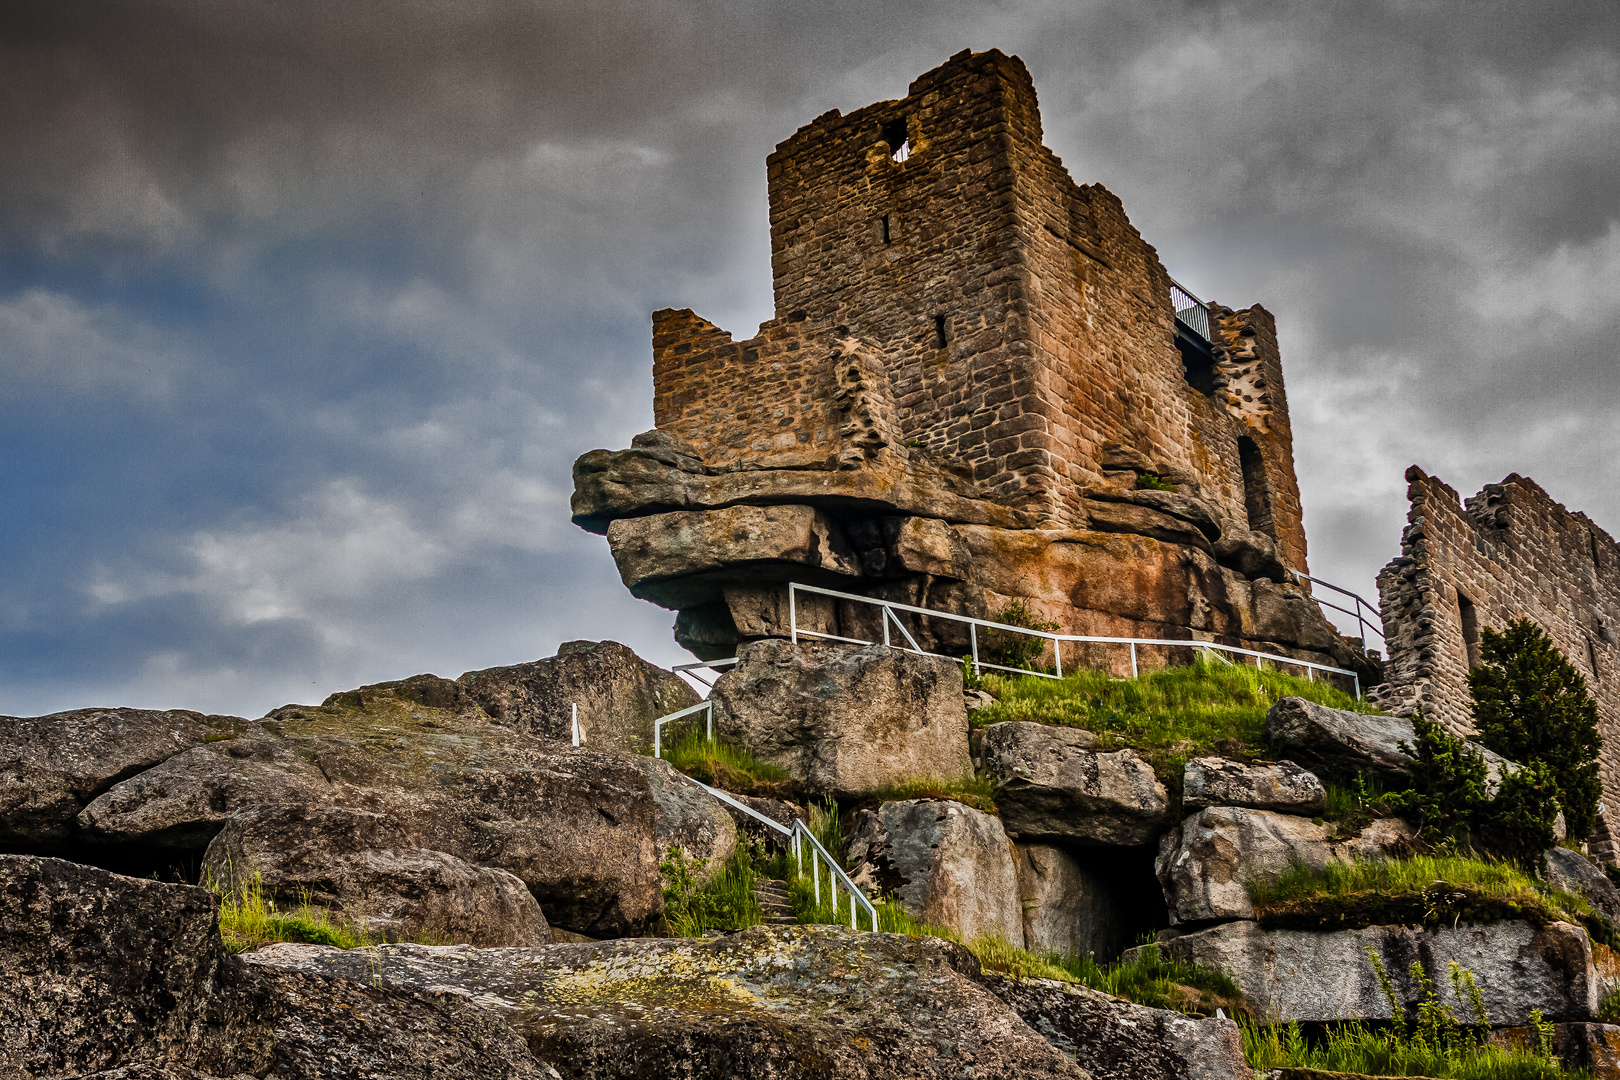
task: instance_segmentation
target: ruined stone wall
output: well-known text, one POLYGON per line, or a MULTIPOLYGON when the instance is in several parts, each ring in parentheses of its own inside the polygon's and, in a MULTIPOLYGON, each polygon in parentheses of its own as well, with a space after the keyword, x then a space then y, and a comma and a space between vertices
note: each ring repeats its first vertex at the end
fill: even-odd
POLYGON ((1603 743, 1601 761, 1606 821, 1620 831, 1620 670, 1620 545, 1583 514, 1569 512, 1532 481, 1513 474, 1462 503, 1455 490, 1415 466, 1406 471, 1410 509, 1401 555, 1382 570, 1378 580, 1388 652, 1385 686, 1378 688, 1379 702, 1405 715, 1421 705, 1426 715, 1459 735, 1472 731, 1466 675, 1471 662, 1477 662, 1478 633, 1522 617, 1538 622, 1585 677, 1598 705, 1603 743))
POLYGON ((919 448, 967 471, 986 496, 1028 511, 1035 522, 1084 528, 1086 490, 1120 482, 1104 475, 1105 448, 1118 445, 1213 503, 1240 530, 1250 526, 1273 537, 1286 564, 1308 570, 1284 388, 1272 317, 1260 307, 1237 313, 1216 307, 1214 385, 1192 386, 1177 348, 1168 274, 1113 195, 1098 185, 1079 186, 1044 144, 1034 88, 1021 61, 994 51, 960 55, 912 83, 907 98, 820 117, 783 142, 768 159, 776 316, 755 338, 738 342, 688 312, 655 316, 655 413, 659 427, 692 442, 710 464, 727 464, 768 452, 785 467, 837 467, 856 458, 839 433, 852 426, 836 395, 837 341, 851 340, 872 357, 863 385, 892 419, 891 443, 919 448))

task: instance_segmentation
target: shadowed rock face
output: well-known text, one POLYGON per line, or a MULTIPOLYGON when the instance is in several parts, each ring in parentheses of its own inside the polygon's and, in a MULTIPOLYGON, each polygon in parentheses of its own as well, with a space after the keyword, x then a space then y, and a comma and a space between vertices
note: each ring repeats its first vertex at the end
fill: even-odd
POLYGON ((1090 845, 1134 845, 1152 842, 1170 824, 1167 794, 1145 761, 1130 749, 1099 754, 1090 749, 1095 739, 1088 731, 1018 721, 993 724, 983 730, 982 757, 985 769, 998 784, 997 805, 1008 832, 1024 842, 1045 839, 1090 845))
POLYGON ((286 908, 306 903, 335 909, 344 920, 391 939, 428 937, 485 946, 549 944, 549 928, 538 904, 522 880, 504 870, 476 866, 431 847, 432 839, 415 835, 399 823, 381 814, 349 809, 256 806, 235 813, 209 845, 203 860, 204 880, 240 896, 256 886, 286 908))
POLYGON ((860 796, 909 777, 957 778, 970 771, 967 720, 959 668, 948 661, 880 646, 856 647, 768 640, 749 644, 739 651, 739 663, 722 674, 712 693, 717 734, 767 762, 782 767, 813 790, 841 796, 860 796))
POLYGON ((997 818, 948 799, 927 799, 882 803, 877 810, 859 812, 850 841, 849 858, 857 867, 853 880, 869 892, 893 892, 909 915, 931 925, 949 927, 967 940, 991 934, 1021 947, 1024 939, 1014 852, 997 818))
POLYGON ((1025 948, 1039 955, 1095 955, 1099 960, 1112 958, 1133 941, 1126 930, 1141 915, 1125 911, 1110 886, 1118 884, 1118 868, 1102 872, 1085 859, 1055 845, 1016 844, 1018 900, 1021 907, 1025 948))
POLYGON ((1039 1035, 985 986, 977 961, 959 946, 931 938, 851 933, 835 927, 756 928, 714 939, 644 939, 508 950, 383 946, 379 970, 359 955, 316 946, 273 946, 252 956, 253 964, 367 982, 379 975, 386 986, 453 988, 506 1015, 535 1053, 571 1076, 658 1078, 725 1076, 840 1080, 970 1075, 982 1078, 1085 1078, 1089 1073, 1039 1035))
POLYGON ((510 1080, 555 1077, 500 1020, 455 996, 325 979, 303 973, 251 966, 226 954, 218 932, 216 898, 202 889, 135 879, 52 859, 0 855, 0 1075, 75 1077, 101 1072, 126 1080, 273 1075, 291 1080, 376 1080, 449 1076, 510 1080))
POLYGON ((383 814, 439 851, 476 865, 508 870, 527 885, 554 924, 594 936, 636 932, 660 913, 662 905, 655 841, 656 805, 644 774, 627 757, 540 739, 493 722, 458 684, 429 676, 332 695, 322 706, 288 706, 272 713, 237 738, 196 747, 116 785, 91 803, 79 816, 82 828, 106 841, 134 841, 201 850, 236 811, 258 805, 306 808, 336 807, 383 814))

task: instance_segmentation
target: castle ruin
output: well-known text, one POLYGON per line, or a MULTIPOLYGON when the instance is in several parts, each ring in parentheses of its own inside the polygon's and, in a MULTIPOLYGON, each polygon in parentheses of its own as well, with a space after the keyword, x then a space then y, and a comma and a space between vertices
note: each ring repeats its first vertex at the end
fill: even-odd
MULTIPOLYGON (((1199 302, 1175 285, 1116 197, 1099 185, 1077 185, 1043 141, 1035 90, 1021 60, 995 51, 959 54, 913 83, 906 98, 816 118, 767 158, 776 317, 742 342, 687 309, 653 315, 654 429, 622 452, 592 451, 575 464, 574 521, 606 536, 632 593, 677 610, 676 639, 703 658, 728 657, 743 640, 786 635, 784 581, 794 580, 990 618, 1015 599, 1068 633, 1221 641, 1343 666, 1367 662, 1322 616, 1298 574, 1309 572, 1286 395, 1273 317, 1261 306, 1238 310, 1199 302)), ((801 614, 830 631, 857 637, 869 612, 834 602, 801 614)), ((947 628, 917 627, 940 650, 962 650, 947 628)), ((1083 658, 1118 667, 1118 649, 1083 658)))

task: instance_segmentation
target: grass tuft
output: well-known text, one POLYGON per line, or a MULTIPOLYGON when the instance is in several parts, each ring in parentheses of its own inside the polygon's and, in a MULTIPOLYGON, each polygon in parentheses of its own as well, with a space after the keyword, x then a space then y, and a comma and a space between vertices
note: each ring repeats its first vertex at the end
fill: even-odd
POLYGON ((665 748, 665 759, 679 771, 710 785, 732 793, 797 801, 803 797, 802 785, 784 769, 758 760, 741 748, 705 736, 700 728, 683 734, 665 748))
POLYGON ((220 932, 228 950, 233 953, 245 952, 274 942, 291 942, 333 946, 346 949, 373 944, 372 940, 351 922, 334 920, 328 911, 305 901, 293 908, 278 909, 273 898, 265 894, 260 874, 255 872, 249 885, 240 895, 221 888, 210 879, 203 886, 220 894, 220 932))
POLYGON ((987 813, 996 813, 994 782, 988 777, 969 772, 953 780, 944 779, 933 775, 903 778, 872 793, 868 798, 880 802, 900 801, 925 798, 950 799, 987 813))
POLYGON ((1167 668, 1129 679, 1115 679, 1100 671, 1082 670, 1058 680, 1024 676, 983 675, 981 682, 998 700, 969 714, 975 728, 1006 721, 1029 721, 1088 729, 1098 735, 1099 749, 1133 748, 1148 760, 1163 783, 1179 793, 1185 761, 1197 756, 1221 755, 1245 760, 1272 755, 1265 734, 1265 712, 1282 697, 1295 696, 1335 708, 1363 712, 1377 711, 1324 681, 1312 681, 1275 670, 1226 663, 1200 655, 1191 666, 1167 668))
POLYGON ((1499 1046, 1485 1043, 1464 1047, 1440 1047, 1408 1041, 1386 1030, 1375 1029, 1359 1023, 1331 1025, 1317 1041, 1308 1040, 1300 1025, 1258 1025, 1240 1019, 1245 1057, 1258 1075, 1272 1069, 1300 1069, 1369 1076, 1422 1077, 1443 1080, 1589 1080, 1591 1074, 1584 1069, 1567 1069, 1549 1056, 1528 1048, 1499 1046))

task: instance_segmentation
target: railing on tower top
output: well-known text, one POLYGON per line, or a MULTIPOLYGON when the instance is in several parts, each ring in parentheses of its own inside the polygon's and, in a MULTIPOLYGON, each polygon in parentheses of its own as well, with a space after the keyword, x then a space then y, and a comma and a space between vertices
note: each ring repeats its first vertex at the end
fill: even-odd
POLYGON ((1356 620, 1364 643, 1366 639, 1366 631, 1370 629, 1383 639, 1385 635, 1381 627, 1382 614, 1380 608, 1351 591, 1319 578, 1288 568, 1296 576, 1349 597, 1354 601, 1356 606, 1353 610, 1312 595, 1312 599, 1318 604, 1352 616, 1356 620), (1364 617, 1362 613, 1364 609, 1380 620, 1376 624, 1364 617))
POLYGON ((1176 320, 1206 343, 1212 343, 1211 324, 1207 305, 1178 283, 1171 279, 1170 284, 1170 295, 1176 320))
POLYGON ((1062 642, 1077 642, 1128 645, 1132 675, 1139 674, 1137 646, 1179 647, 1252 657, 1258 669, 1266 659, 1276 664, 1303 668, 1313 681, 1318 671, 1350 677, 1358 700, 1361 695, 1357 672, 1268 652, 1194 639, 1155 639, 1064 634, 1042 631, 793 582, 789 584, 790 637, 796 644, 801 636, 864 645, 879 643, 802 628, 798 621, 798 593, 826 596, 850 602, 875 606, 881 608, 882 644, 893 647, 891 624, 898 629, 910 651, 926 655, 944 656, 924 650, 897 616, 896 611, 968 625, 972 665, 976 675, 985 669, 1049 678, 1063 677, 1062 642), (980 657, 979 630, 1018 634, 1051 642, 1055 674, 992 663, 980 657))

